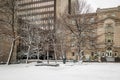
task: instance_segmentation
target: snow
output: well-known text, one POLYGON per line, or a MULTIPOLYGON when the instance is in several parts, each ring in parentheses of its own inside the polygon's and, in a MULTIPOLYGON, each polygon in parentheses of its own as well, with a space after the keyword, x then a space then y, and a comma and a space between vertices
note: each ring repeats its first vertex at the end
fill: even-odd
POLYGON ((81 64, 77 63, 68 63, 64 65, 65 64, 60 63, 60 66, 58 67, 42 66, 35 66, 36 63, 31 63, 29 64, 22 64, 6 65, 0 65, 0 80, 120 80, 120 63, 85 63, 81 64))

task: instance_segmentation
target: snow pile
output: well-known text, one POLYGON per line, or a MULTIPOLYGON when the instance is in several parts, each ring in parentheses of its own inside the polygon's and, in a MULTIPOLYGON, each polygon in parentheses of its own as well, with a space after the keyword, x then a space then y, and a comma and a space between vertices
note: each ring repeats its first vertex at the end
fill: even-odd
POLYGON ((60 63, 60 66, 56 67, 44 66, 35 66, 36 63, 33 63, 29 64, 24 64, 8 65, 10 66, 4 65, 0 65, 0 80, 120 80, 120 75, 119 77, 120 71, 120 64, 118 63, 85 63, 81 64, 71 63, 64 64, 66 65, 60 63))

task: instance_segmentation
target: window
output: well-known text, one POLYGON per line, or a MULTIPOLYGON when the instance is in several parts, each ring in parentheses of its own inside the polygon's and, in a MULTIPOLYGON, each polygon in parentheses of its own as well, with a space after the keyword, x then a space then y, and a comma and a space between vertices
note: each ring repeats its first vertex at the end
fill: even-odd
POLYGON ((109 43, 113 42, 113 28, 111 24, 107 24, 106 29, 106 42, 109 43))
POLYGON ((113 32, 113 28, 111 24, 107 24, 106 29, 106 33, 112 33, 113 32))
POLYGON ((93 23, 94 22, 94 18, 91 18, 90 21, 90 23, 93 23))
POLYGON ((92 40, 91 39, 89 43, 92 48, 94 45, 94 41, 92 40))
POLYGON ((72 42, 71 47, 74 47, 76 45, 73 43, 72 42))
POLYGON ((112 56, 112 54, 113 53, 109 52, 109 56, 112 56))
POLYGON ((110 47, 106 50, 112 50, 112 48, 110 47))
POLYGON ((110 15, 114 17, 116 16, 114 12, 113 14, 110 15))
POLYGON ((115 58, 116 57, 118 56, 118 52, 116 51, 114 54, 115 58))
POLYGON ((108 42, 111 42, 111 40, 108 40, 108 42))
POLYGON ((110 48, 108 48, 106 54, 106 56, 111 57, 112 57, 112 49, 110 48))
POLYGON ((84 51, 80 52, 82 53, 82 56, 84 56, 84 51))
MULTIPOLYGON (((83 37, 86 35, 85 32, 82 32, 81 35, 83 37)), ((92 35, 91 33, 90 35, 92 35)))
POLYGON ((115 53, 115 56, 117 56, 117 53, 115 53))
POLYGON ((75 56, 75 54, 76 53, 72 52, 72 56, 75 56))
POLYGON ((82 18, 81 19, 81 23, 84 23, 85 19, 84 17, 82 18))
POLYGON ((72 23, 74 26, 76 22, 74 21, 76 20, 72 20, 72 23))
POLYGON ((105 53, 103 51, 102 53, 102 57, 105 57, 105 53))
POLYGON ((94 52, 91 52, 91 56, 94 56, 94 52))
POLYGON ((106 56, 109 56, 109 53, 107 51, 106 56))
POLYGON ((109 15, 103 15, 104 19, 105 18, 109 15))

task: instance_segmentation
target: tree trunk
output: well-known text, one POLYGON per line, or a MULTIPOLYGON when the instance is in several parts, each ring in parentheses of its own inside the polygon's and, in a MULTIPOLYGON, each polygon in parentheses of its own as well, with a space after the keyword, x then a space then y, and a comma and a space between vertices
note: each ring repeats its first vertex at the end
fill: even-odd
POLYGON ((47 62, 49 65, 49 54, 48 43, 47 46, 47 62))
POLYGON ((31 47, 31 40, 30 43, 28 47, 27 57, 26 62, 27 63, 28 63, 29 55, 31 47))
POLYGON ((15 41, 14 39, 12 42, 12 43, 10 51, 7 62, 6 64, 9 65, 12 55, 13 51, 14 51, 15 41))
POLYGON ((57 59, 56 48, 55 43, 54 42, 54 53, 55 59, 55 63, 57 63, 57 59))
POLYGON ((40 56, 39 51, 39 47, 38 45, 37 54, 38 52, 37 58, 38 56, 38 62, 39 60, 39 54, 40 56))
POLYGON ((15 0, 12 1, 12 5, 11 8, 12 6, 11 12, 12 10, 12 26, 11 24, 12 28, 12 31, 14 40, 13 41, 11 47, 10 53, 7 61, 7 66, 10 62, 11 58, 14 51, 15 41, 16 41, 15 38, 15 28, 14 30, 15 24, 15 0))

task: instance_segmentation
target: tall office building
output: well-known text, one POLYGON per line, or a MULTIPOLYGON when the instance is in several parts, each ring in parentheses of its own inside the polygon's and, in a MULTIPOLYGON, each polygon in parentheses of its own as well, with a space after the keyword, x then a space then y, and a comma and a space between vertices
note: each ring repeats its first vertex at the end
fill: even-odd
POLYGON ((63 14, 66 9, 69 14, 71 12, 70 8, 71 10, 71 2, 77 1, 75 0, 17 0, 18 6, 18 16, 23 19, 25 20, 29 20, 31 24, 39 25, 43 27, 43 25, 46 26, 48 26, 44 24, 48 22, 48 21, 51 22, 51 26, 53 25, 55 20, 58 18, 59 18, 59 16, 63 14))
MULTIPOLYGON (((50 29, 54 29, 56 23, 65 12, 70 14, 71 12, 71 7, 73 2, 77 0, 17 0, 18 9, 17 16, 21 19, 25 21, 27 21, 27 22, 32 28, 34 25, 34 28, 38 28, 39 26, 39 29, 44 30, 45 30, 48 32, 45 34, 51 36, 48 34, 54 35, 50 33, 53 33, 46 30, 50 29)), ((20 26, 19 29, 21 28, 22 30, 19 32, 23 34, 19 36, 24 36, 25 38, 26 34, 24 29, 23 27, 25 26, 20 26)), ((54 56, 54 50, 52 49, 50 49, 50 55, 53 56, 54 56)), ((21 46, 19 47, 23 47, 19 50, 17 51, 19 51, 23 49, 24 48, 21 44, 23 42, 20 42, 20 44, 21 46)), ((54 45, 49 45, 52 46, 54 45)), ((57 26, 56 28, 58 28, 57 26)), ((53 44, 52 42, 51 44, 53 44)))

